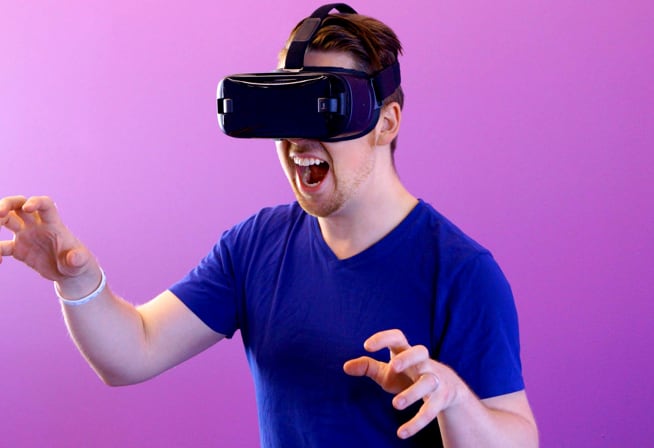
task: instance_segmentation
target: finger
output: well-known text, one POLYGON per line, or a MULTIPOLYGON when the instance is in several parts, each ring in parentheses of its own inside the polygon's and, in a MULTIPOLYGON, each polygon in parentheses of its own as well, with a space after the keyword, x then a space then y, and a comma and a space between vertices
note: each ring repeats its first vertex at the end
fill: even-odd
POLYGON ((16 210, 22 207, 26 200, 25 196, 11 196, 0 199, 0 219, 7 216, 10 211, 16 210))
POLYGON ((426 361, 430 360, 430 355, 428 349, 423 345, 415 345, 397 354, 390 362, 391 368, 396 372, 402 372, 412 367, 418 366, 426 361))
POLYGON ((367 376, 376 381, 382 379, 382 363, 376 360, 366 356, 365 356, 350 360, 344 363, 343 369, 348 375, 355 376, 367 376))
POLYGON ((397 433, 398 437, 405 439, 414 435, 425 427, 437 418, 442 409, 442 407, 437 400, 432 401, 428 399, 421 407, 416 415, 411 419, 399 427, 397 433))
POLYGON ((19 231, 23 228, 24 224, 23 220, 12 210, 5 218, 3 224, 6 228, 15 233, 19 231))
POLYGON ((11 256, 13 255, 14 243, 13 241, 0 241, 0 262, 2 261, 2 257, 7 256, 11 256))
POLYGON ((41 220, 46 224, 55 224, 59 222, 59 216, 54 201, 50 198, 46 196, 35 196, 29 198, 22 207, 23 211, 30 213, 38 212, 41 220))
POLYGON ((422 399, 429 400, 432 395, 437 391, 440 385, 440 380, 436 374, 430 372, 426 372, 421 375, 412 385, 394 397, 393 401, 393 405, 397 410, 402 410, 422 399))
POLYGON ((364 347, 367 351, 374 352, 386 348, 390 349, 394 353, 398 353, 410 347, 410 346, 404 334, 399 329, 392 329, 390 330, 385 330, 374 334, 364 342, 364 347))
POLYGON ((25 212, 22 208, 15 211, 16 214, 23 222, 25 226, 29 226, 39 222, 39 218, 38 213, 34 212, 31 213, 25 212))

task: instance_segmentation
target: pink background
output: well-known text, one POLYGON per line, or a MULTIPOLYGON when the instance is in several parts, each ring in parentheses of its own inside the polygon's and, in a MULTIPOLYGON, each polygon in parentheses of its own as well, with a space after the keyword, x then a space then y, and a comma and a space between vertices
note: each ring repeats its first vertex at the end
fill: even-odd
MULTIPOLYGON (((650 1, 440 1, 354 0, 351 6, 385 21, 397 31, 406 49, 402 64, 407 101, 397 158, 400 175, 413 192, 430 202, 494 252, 512 284, 520 313, 525 377, 545 447, 651 446, 654 435, 651 419, 653 355, 654 227, 654 66, 654 4, 650 1)), ((265 71, 275 66, 276 54, 292 26, 319 4, 300 1, 66 1, 3 2, 0 16, 0 194, 53 195, 68 225, 94 250, 108 274, 114 290, 139 303, 168 287, 204 255, 223 230, 264 206, 293 199, 270 142, 233 140, 219 133, 214 110, 215 87, 221 76, 246 71, 265 71)), ((67 336, 51 284, 9 258, 0 268, 0 445, 14 447, 257 446, 258 436, 252 384, 238 336, 145 384, 124 388, 104 387, 82 360, 67 336)))

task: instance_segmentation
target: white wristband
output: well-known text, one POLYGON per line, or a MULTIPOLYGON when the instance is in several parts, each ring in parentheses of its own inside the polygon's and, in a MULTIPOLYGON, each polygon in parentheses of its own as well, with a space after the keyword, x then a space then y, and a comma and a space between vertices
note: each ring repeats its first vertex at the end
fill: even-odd
POLYGON ((80 306, 85 304, 89 302, 98 296, 104 289, 106 285, 107 280, 104 272, 100 267, 101 276, 101 280, 99 286, 92 292, 86 296, 81 298, 77 300, 73 300, 65 299, 62 295, 56 282, 54 282, 54 287, 55 293, 59 299, 62 304, 69 306, 80 306))

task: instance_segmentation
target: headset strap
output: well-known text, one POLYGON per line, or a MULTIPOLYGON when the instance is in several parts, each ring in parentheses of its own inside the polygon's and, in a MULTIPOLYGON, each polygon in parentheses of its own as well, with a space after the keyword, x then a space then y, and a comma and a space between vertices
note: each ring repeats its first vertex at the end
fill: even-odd
POLYGON ((385 68, 380 71, 372 77, 372 85, 379 105, 399 87, 401 83, 401 75, 399 62, 396 62, 385 68))
POLYGON ((309 17, 304 20, 296 32, 292 41, 289 46, 285 61, 285 69, 298 70, 302 69, 304 65, 304 56, 307 48, 311 40, 319 28, 322 22, 329 14, 332 9, 336 9, 342 13, 347 13, 356 14, 355 10, 346 4, 342 3, 335 3, 325 5, 319 8, 309 17))

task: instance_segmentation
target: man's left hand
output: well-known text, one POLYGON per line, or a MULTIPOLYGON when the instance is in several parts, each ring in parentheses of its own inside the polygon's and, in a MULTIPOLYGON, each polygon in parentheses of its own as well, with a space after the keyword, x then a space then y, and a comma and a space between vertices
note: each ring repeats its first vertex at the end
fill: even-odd
POLYGON ((364 348, 371 353, 387 348, 390 352, 390 362, 381 362, 368 356, 364 356, 347 361, 343 367, 346 373, 353 376, 367 376, 376 382, 386 391, 395 395, 392 402, 395 409, 402 410, 422 399, 423 403, 418 412, 413 418, 398 428, 397 436, 404 439, 414 435, 437 417, 439 413, 455 405, 460 391, 467 390, 467 387, 452 369, 430 358, 428 349, 422 345, 411 346, 402 332, 396 329, 378 332, 364 342, 364 348))

